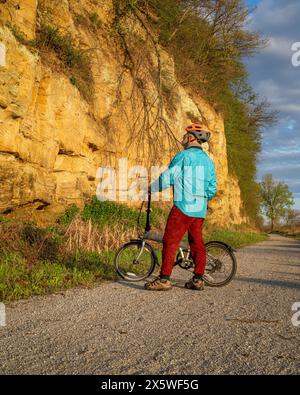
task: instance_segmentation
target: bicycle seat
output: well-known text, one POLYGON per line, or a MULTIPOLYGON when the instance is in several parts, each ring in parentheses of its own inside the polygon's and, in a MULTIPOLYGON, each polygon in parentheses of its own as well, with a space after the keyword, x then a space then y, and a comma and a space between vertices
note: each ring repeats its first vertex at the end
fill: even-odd
MULTIPOLYGON (((149 231, 150 232, 146 232, 144 236, 144 239, 154 241, 161 243, 163 242, 163 235, 158 233, 156 233, 149 231)), ((188 243, 182 241, 179 246, 179 247, 184 249, 188 249, 189 247, 188 243)))

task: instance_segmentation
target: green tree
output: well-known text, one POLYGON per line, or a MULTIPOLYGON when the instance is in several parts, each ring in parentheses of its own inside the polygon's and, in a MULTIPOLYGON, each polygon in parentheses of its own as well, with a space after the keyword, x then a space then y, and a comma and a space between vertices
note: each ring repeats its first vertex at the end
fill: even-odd
POLYGON ((239 181, 245 214, 255 222, 258 218, 260 207, 260 199, 259 188, 256 182, 256 166, 257 156, 261 148, 261 135, 260 130, 262 126, 271 125, 276 121, 276 113, 270 110, 267 103, 259 101, 257 96, 245 80, 240 80, 235 85, 223 92, 219 99, 223 106, 228 159, 229 169, 230 173, 236 175, 239 181))
POLYGON ((285 216, 294 203, 293 198, 293 194, 289 190, 288 185, 283 182, 278 182, 274 180, 272 174, 266 174, 263 178, 260 184, 260 190, 262 202, 261 204, 263 213, 270 219, 271 223, 271 231, 273 231, 275 223, 281 218, 285 216))
POLYGON ((300 226, 300 210, 292 209, 288 209, 286 215, 285 220, 286 218, 286 226, 293 230, 296 228, 294 227, 300 226))

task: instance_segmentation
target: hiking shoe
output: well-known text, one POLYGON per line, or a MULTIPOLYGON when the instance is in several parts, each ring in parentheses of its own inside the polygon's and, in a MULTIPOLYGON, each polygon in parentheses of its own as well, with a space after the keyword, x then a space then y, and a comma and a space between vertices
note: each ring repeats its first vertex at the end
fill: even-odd
POLYGON ((163 291, 170 290, 172 287, 171 281, 167 280, 162 281, 159 277, 158 278, 150 282, 145 283, 144 287, 146 290, 163 291))
POLYGON ((199 291, 204 290, 204 281, 200 279, 196 279, 192 278, 186 283, 185 284, 185 288, 190 289, 197 290, 199 291))

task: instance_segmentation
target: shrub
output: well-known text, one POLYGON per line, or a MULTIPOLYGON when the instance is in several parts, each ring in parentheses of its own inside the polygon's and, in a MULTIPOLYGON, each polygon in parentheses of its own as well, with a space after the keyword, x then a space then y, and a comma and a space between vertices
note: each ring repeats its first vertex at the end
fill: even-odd
POLYGON ((45 229, 41 229, 37 227, 30 224, 26 224, 23 228, 21 234, 21 238, 25 241, 31 246, 40 243, 44 240, 46 236, 46 232, 45 229))
POLYGON ((88 16, 94 30, 99 30, 97 29, 101 28, 102 24, 97 14, 98 13, 92 12, 94 13, 89 13, 88 16))
POLYGON ((126 206, 128 205, 116 203, 112 201, 100 201, 95 197, 83 208, 82 216, 84 220, 91 220, 95 224, 101 228, 107 226, 116 224, 120 226, 124 226, 128 228, 132 228, 136 226, 137 216, 138 213, 136 209, 126 206))
POLYGON ((63 224, 61 225, 66 225, 70 224, 79 213, 80 211, 79 207, 74 204, 73 204, 66 209, 62 216, 58 219, 58 223, 63 224))
POLYGON ((27 47, 30 51, 34 53, 36 50, 36 40, 30 40, 26 37, 25 33, 20 30, 20 28, 10 23, 7 23, 6 25, 11 31, 16 39, 23 45, 27 46, 27 47))
POLYGON ((75 14, 74 17, 74 21, 76 25, 79 25, 84 24, 85 20, 85 16, 81 14, 75 14))
MULTIPOLYGON (((126 206, 126 204, 118 203, 111 201, 100 201, 95 197, 83 208, 82 217, 85 220, 90 220, 95 224, 101 228, 112 225, 124 226, 124 229, 132 229, 137 227, 137 221, 139 213, 139 208, 126 206)), ((169 213, 169 208, 160 208, 159 204, 152 203, 151 222, 154 228, 160 229, 164 229, 164 226, 169 213)), ((146 220, 145 204, 140 216, 140 225, 141 229, 144 228, 146 220)))
POLYGON ((41 229, 31 224, 23 224, 12 221, 10 222, 0 224, 0 253, 6 253, 7 251, 19 254, 24 260, 28 266, 33 266, 38 260, 48 260, 55 261, 59 260, 60 256, 61 245, 63 241, 55 232, 45 229, 41 229))
POLYGON ((93 96, 93 79, 91 70, 90 57, 87 52, 79 48, 76 48, 73 44, 72 38, 70 34, 62 35, 56 27, 45 24, 42 24, 37 32, 37 45, 41 50, 49 49, 53 51, 69 73, 71 73, 71 82, 76 85, 83 96, 87 100, 91 100, 93 96))
MULTIPOLYGON (((72 38, 70 34, 61 34, 58 28, 44 23, 43 22, 37 32, 36 40, 28 40, 25 34, 17 27, 11 24, 7 24, 17 40, 22 44, 27 46, 32 51, 39 49, 42 55, 45 50, 52 50, 64 66, 65 69, 63 71, 70 75, 69 79, 72 84, 77 87, 84 98, 88 101, 92 100, 94 91, 89 52, 74 46, 72 38)), ((44 54, 43 59, 48 62, 47 54, 44 54)))

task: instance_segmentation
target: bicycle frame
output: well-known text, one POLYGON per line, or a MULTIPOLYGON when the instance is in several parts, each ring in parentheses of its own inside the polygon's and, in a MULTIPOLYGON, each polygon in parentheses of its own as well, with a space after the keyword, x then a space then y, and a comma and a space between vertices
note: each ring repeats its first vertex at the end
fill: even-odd
MULTIPOLYGON (((162 236, 151 232, 151 191, 149 187, 148 193, 148 197, 146 213, 147 213, 145 226, 143 235, 138 237, 141 242, 142 240, 142 246, 140 251, 136 259, 136 262, 140 258, 144 250, 147 240, 154 241, 162 244, 163 242, 162 236)), ((181 259, 187 262, 190 260, 190 249, 189 244, 185 242, 181 242, 178 248, 178 253, 181 259)), ((223 242, 217 241, 232 252, 237 252, 234 248, 227 244, 223 242)), ((139 226, 141 212, 144 204, 144 200, 140 209, 138 220, 138 224, 139 226)), ((152 248, 147 242, 147 246, 152 248)), ((158 260, 156 261, 157 265, 159 265, 158 260)), ((130 239, 133 240, 135 239, 130 239)))
MULTIPOLYGON (((142 242, 142 246, 140 251, 136 259, 137 260, 140 258, 144 250, 146 243, 147 240, 154 241, 159 243, 162 244, 163 242, 162 236, 158 234, 152 233, 151 232, 151 191, 149 188, 148 192, 148 196, 146 213, 147 213, 145 226, 143 235, 139 236, 139 240, 143 241, 142 242)), ((186 260, 190 258, 190 249, 188 244, 182 241, 178 249, 178 250, 180 254, 181 258, 186 260), (185 256, 184 250, 186 250, 186 254, 185 256)), ((146 201, 143 201, 139 212, 137 223, 140 224, 140 218, 143 206, 145 202, 146 201)), ((132 239, 130 240, 134 240, 136 239, 132 239)), ((157 263, 159 265, 158 260, 157 263)), ((147 245, 149 246, 148 242, 147 245)))
MULTIPOLYGON (((212 287, 224 286, 230 282, 236 272, 236 260, 233 254, 236 250, 226 243, 219 241, 210 241, 205 244, 207 261, 210 266, 207 266, 205 274, 203 278, 206 284, 212 287), (214 253, 209 253, 215 248, 223 252, 227 250, 230 255, 232 268, 228 276, 222 282, 215 282, 211 274, 216 271, 218 272, 222 266, 222 262, 220 261, 218 256, 214 256, 214 253)), ((130 262, 137 265, 146 249, 149 254, 151 254, 152 266, 147 275, 152 274, 155 266, 160 266, 157 255, 152 245, 147 240, 163 244, 163 239, 162 235, 151 232, 151 192, 149 188, 148 193, 146 224, 145 223, 144 232, 134 239, 130 239, 130 242, 123 245, 118 252, 116 258, 124 248, 128 248, 131 244, 138 246, 136 253, 130 262)), ((191 255, 191 251, 188 243, 182 241, 178 246, 176 258, 173 265, 179 265, 182 269, 189 270, 194 268, 195 264, 191 255)), ((145 201, 143 201, 139 213, 137 222, 139 228, 141 214, 145 201)), ((117 270, 121 277, 125 278, 121 271, 118 268, 117 270)), ((133 279, 134 277, 129 278, 129 280, 134 281, 139 281, 133 279)))

